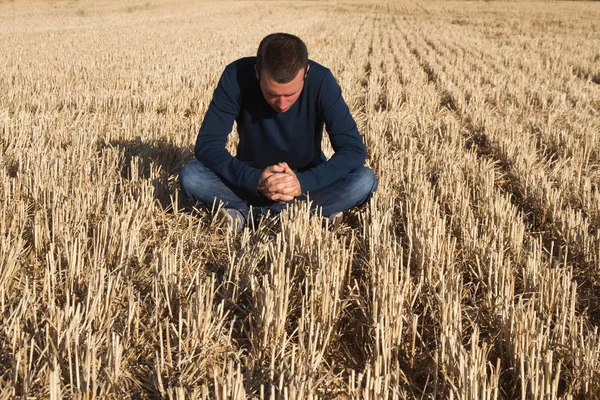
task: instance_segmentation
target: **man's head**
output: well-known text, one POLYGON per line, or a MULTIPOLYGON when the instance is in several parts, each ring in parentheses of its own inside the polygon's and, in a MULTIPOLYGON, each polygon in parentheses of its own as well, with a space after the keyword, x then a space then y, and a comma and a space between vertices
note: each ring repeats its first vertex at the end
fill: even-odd
POLYGON ((285 112, 291 107, 301 94, 304 84, 304 80, 309 69, 307 48, 303 41, 294 35, 283 33, 276 33, 266 36, 261 42, 258 49, 255 68, 256 76, 260 83, 261 90, 265 99, 276 112, 285 112))

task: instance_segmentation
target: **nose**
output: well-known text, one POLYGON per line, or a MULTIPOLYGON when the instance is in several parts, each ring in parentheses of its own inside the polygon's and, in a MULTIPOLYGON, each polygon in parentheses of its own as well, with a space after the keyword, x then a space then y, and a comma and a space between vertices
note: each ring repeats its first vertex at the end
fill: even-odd
POLYGON ((281 109, 283 109, 285 104, 285 100, 283 96, 279 97, 278 97, 276 101, 276 105, 281 109))

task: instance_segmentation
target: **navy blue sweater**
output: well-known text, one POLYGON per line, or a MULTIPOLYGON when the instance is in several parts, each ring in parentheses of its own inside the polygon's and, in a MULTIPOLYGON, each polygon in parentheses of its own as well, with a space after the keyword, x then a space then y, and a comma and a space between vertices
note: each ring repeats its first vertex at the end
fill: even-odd
POLYGON ((263 168, 285 161, 295 171, 301 186, 302 193, 317 190, 330 184, 364 163, 366 155, 365 147, 356 125, 342 96, 340 88, 330 70, 312 61, 300 96, 286 112, 278 113, 271 108, 264 98, 254 71, 255 57, 248 57, 237 60, 226 67, 220 79, 200 129, 195 146, 195 156, 222 179, 230 184, 255 194, 263 168), (224 147, 235 120, 240 139, 235 158, 224 147), (320 150, 324 124, 327 130, 335 153, 328 161, 320 150))

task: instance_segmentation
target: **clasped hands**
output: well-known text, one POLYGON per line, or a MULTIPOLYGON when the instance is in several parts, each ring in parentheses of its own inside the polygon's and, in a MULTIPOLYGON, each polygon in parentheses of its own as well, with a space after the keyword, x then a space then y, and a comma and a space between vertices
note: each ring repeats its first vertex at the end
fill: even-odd
POLYGON ((258 187, 258 191, 270 200, 275 201, 291 201, 296 197, 301 195, 301 185, 295 173, 284 161, 276 165, 270 166, 264 169, 261 175, 258 187))

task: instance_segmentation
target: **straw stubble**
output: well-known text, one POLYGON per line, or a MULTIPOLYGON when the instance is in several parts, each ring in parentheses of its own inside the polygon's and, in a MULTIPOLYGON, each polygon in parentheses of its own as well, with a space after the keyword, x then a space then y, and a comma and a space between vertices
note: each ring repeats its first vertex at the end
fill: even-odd
MULTIPOLYGON (((593 34, 598 11, 586 3, 557 3, 547 10, 526 2, 505 4, 402 3, 173 3, 162 1, 122 7, 109 3, 0 3, 0 49, 7 61, 2 68, 0 102, 0 366, 0 397, 79 398, 346 398, 444 398, 479 399, 518 398, 594 398, 600 396, 600 295, 600 191, 598 39, 593 34), (270 31, 290 31, 305 39, 312 58, 333 70, 363 136, 370 166, 379 178, 379 189, 369 204, 346 213, 342 226, 329 227, 303 203, 293 204, 277 219, 265 218, 238 234, 225 231, 208 210, 190 207, 177 187, 177 171, 191 157, 196 134, 223 66, 237 58, 253 54, 260 39, 270 31), (242 19, 247 30, 234 29, 242 19)), ((238 136, 234 131, 226 147, 234 154, 238 136)), ((334 154, 328 139, 324 139, 324 154, 334 154)))

